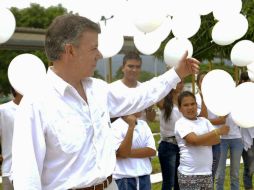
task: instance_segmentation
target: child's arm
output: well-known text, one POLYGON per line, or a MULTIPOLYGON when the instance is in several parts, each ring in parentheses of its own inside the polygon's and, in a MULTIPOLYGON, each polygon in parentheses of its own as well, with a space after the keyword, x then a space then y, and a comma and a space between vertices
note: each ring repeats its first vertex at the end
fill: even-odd
POLYGON ((220 116, 218 117, 213 119, 209 119, 210 122, 214 125, 221 125, 225 124, 226 120, 226 116, 220 116))
POLYGON ((156 155, 156 150, 153 149, 148 147, 144 147, 144 148, 133 149, 131 150, 131 154, 128 156, 131 158, 141 158, 152 157, 156 155))
POLYGON ((228 133, 229 131, 229 127, 227 125, 223 125, 223 126, 217 129, 215 129, 205 134, 201 135, 196 135, 194 132, 190 133, 184 137, 184 138, 188 144, 195 146, 209 146, 217 144, 220 142, 220 135, 224 135, 228 133))
POLYGON ((129 115, 122 118, 129 124, 128 130, 124 139, 118 149, 116 153, 116 156, 122 158, 128 158, 131 153, 132 142, 134 129, 136 125, 136 117, 133 115, 129 115))

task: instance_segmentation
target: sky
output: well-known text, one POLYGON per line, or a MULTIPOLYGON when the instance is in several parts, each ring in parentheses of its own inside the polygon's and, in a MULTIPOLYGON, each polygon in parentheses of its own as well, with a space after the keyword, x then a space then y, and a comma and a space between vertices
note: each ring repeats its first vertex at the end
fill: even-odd
POLYGON ((69 11, 73 11, 75 13, 79 13, 79 15, 85 16, 90 19, 96 22, 100 20, 101 16, 105 16, 106 18, 110 18, 113 14, 115 18, 119 18, 121 26, 123 27, 123 31, 125 36, 132 36, 134 32, 136 29, 134 25, 131 22, 129 18, 128 12, 126 10, 127 5, 126 0, 0 0, 0 7, 11 8, 9 7, 25 8, 30 6, 30 3, 36 3, 46 8, 50 6, 56 6, 60 4, 69 11))

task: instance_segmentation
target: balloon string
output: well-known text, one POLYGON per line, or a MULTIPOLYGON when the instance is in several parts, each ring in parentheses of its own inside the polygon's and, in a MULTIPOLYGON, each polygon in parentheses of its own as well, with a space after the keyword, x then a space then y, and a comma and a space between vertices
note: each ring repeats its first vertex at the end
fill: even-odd
POLYGON ((199 55, 204 52, 208 50, 214 46, 217 45, 213 42, 214 41, 210 42, 208 46, 206 46, 203 48, 201 48, 198 50, 197 51, 193 56, 193 57, 197 57, 195 56, 199 55), (210 44, 211 42, 211 46, 210 44))

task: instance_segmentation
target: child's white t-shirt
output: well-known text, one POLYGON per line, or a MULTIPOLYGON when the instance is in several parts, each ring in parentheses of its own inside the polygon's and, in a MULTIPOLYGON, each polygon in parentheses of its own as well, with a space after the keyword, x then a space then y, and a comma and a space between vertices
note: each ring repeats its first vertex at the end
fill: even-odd
MULTIPOLYGON (((113 173, 113 178, 116 179, 135 177, 146 175, 150 175, 152 171, 152 168, 150 156, 145 158, 133 158, 117 159, 116 167, 113 173)), ((148 147, 153 149, 156 150, 155 141, 152 133, 150 128, 146 122, 142 120, 138 119, 137 124, 134 130, 133 134, 132 149, 148 147)), ((128 129, 128 125, 125 121, 120 118, 113 122, 112 124, 112 128, 114 135, 113 143, 115 143, 116 150, 118 149, 121 143, 124 139, 126 135, 128 129)))
POLYGON ((184 139, 185 136, 193 132, 197 135, 201 135, 209 132, 215 129, 213 125, 210 122, 210 121, 205 118, 201 117, 197 117, 197 119, 195 120, 190 120, 184 117, 182 117, 176 122, 175 127, 175 134, 178 145, 180 149, 180 164, 178 168, 179 172, 185 175, 208 175, 212 174, 212 146, 194 146, 186 143, 184 139))

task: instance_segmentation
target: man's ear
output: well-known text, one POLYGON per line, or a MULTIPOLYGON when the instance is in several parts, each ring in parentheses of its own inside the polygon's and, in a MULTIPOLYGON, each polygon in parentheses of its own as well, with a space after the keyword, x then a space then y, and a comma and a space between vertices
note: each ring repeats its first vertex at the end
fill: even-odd
POLYGON ((71 44, 65 44, 64 49, 65 54, 68 55, 73 56, 74 54, 74 46, 71 44))

